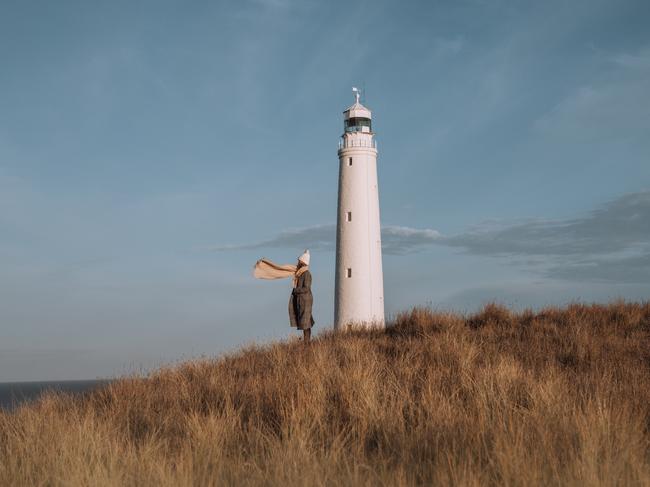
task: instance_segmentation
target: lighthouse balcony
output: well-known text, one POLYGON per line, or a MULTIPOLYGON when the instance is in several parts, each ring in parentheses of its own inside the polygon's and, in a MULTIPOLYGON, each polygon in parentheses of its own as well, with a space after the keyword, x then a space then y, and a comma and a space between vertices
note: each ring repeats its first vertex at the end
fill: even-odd
POLYGON ((357 147, 362 148, 370 148, 377 149, 377 143, 375 139, 361 138, 351 138, 347 137, 339 140, 338 148, 341 149, 357 147))

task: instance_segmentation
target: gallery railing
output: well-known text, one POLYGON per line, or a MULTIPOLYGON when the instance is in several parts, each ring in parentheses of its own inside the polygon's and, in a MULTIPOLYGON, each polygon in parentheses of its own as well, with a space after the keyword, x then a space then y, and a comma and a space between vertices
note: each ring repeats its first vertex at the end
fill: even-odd
POLYGON ((375 139, 368 140, 358 139, 356 140, 354 139, 343 138, 339 140, 338 149, 357 147, 364 147, 377 149, 377 143, 375 139))

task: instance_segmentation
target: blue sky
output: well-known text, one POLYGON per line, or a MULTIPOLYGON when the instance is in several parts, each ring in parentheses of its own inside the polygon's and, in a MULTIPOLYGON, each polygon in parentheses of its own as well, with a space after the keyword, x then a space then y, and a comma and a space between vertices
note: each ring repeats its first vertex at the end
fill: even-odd
POLYGON ((578 300, 647 299, 650 290, 650 4, 645 1, 387 1, 327 2, 280 0, 197 2, 164 1, 148 2, 30 2, 5 0, 0 3, 0 381, 95 378, 138 371, 161 364, 292 335, 285 315, 290 282, 255 282, 250 269, 259 256, 292 263, 304 248, 311 247, 317 329, 329 328, 333 319, 334 255, 338 138, 342 131, 342 112, 352 101, 351 86, 365 86, 365 103, 372 109, 379 148, 379 177, 384 246, 385 298, 389 316, 414 304, 468 312, 493 299, 522 309, 578 300))

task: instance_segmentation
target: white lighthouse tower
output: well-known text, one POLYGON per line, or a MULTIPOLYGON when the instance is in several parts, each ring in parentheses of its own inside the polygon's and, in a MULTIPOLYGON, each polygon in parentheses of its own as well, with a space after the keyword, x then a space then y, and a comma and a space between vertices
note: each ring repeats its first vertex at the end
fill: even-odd
POLYGON ((336 261, 335 310, 334 329, 346 329, 351 326, 376 327, 385 327, 384 312, 382 260, 377 169, 377 149, 372 130, 371 111, 359 102, 359 91, 353 87, 356 99, 354 104, 344 111, 344 132, 339 143, 339 174, 336 261))

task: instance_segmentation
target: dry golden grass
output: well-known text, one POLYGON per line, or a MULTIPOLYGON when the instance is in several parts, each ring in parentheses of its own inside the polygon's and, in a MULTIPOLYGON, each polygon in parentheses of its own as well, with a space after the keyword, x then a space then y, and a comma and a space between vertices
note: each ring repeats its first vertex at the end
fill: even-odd
POLYGON ((650 485, 650 303, 616 303, 608 305, 572 305, 516 314, 499 305, 488 305, 477 315, 467 316, 416 309, 400 315, 386 331, 355 331, 342 334, 326 333, 304 348, 301 343, 282 343, 250 348, 217 360, 196 361, 152 373, 147 379, 125 378, 84 396, 50 395, 10 413, 0 413, 0 485, 168 485, 491 485, 650 485))

